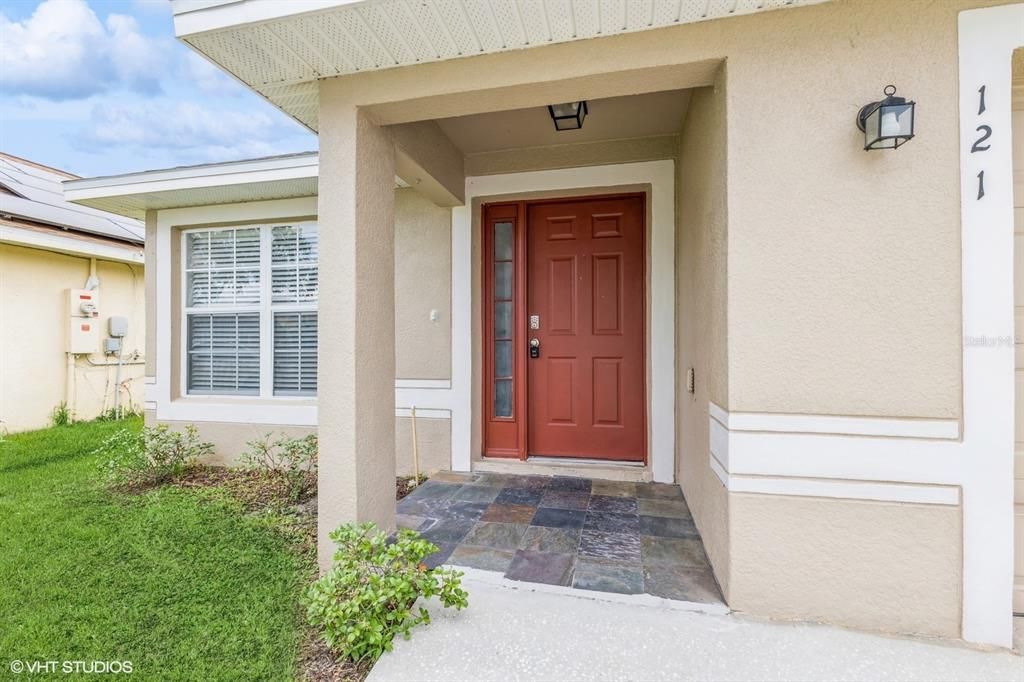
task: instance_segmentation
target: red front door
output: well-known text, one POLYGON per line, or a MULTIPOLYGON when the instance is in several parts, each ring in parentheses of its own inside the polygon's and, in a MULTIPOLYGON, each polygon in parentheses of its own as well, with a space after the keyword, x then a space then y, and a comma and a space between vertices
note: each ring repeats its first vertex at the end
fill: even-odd
POLYGON ((527 340, 538 345, 539 356, 526 360, 528 392, 527 446, 529 455, 643 461, 645 457, 644 290, 644 230, 645 202, 640 195, 530 204, 527 209, 527 340))

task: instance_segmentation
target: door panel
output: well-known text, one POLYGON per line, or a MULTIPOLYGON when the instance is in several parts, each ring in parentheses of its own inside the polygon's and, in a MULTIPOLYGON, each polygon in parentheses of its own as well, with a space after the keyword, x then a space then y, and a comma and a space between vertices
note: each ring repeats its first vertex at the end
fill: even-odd
POLYGON ((644 286, 644 201, 641 195, 577 200, 529 205, 527 216, 527 317, 538 316, 540 328, 528 330, 528 337, 540 341, 540 357, 528 359, 528 454, 533 455, 643 461, 645 457, 644 286))

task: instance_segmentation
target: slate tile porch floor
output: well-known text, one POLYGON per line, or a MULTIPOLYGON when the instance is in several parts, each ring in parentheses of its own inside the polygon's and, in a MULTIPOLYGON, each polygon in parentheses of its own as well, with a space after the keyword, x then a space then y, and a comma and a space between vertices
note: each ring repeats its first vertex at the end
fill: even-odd
POLYGON ((521 476, 500 474, 440 472, 397 504, 398 526, 416 530, 440 548, 428 561, 429 565, 448 564, 501 572, 508 579, 627 594, 646 593, 670 599, 707 603, 724 603, 680 488, 671 484, 620 482, 568 477, 521 476))

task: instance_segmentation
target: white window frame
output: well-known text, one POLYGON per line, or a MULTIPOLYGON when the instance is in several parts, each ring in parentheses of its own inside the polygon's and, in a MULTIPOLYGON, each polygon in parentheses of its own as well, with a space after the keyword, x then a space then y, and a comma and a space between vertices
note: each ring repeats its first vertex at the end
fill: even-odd
POLYGON ((272 303, 272 234, 275 227, 290 227, 311 226, 318 230, 318 221, 302 220, 251 223, 209 227, 189 228, 180 230, 180 297, 181 323, 178 331, 180 343, 180 395, 190 398, 218 398, 242 401, 269 400, 288 402, 306 402, 317 399, 317 392, 304 395, 275 395, 273 371, 274 354, 273 323, 275 312, 319 312, 319 293, 315 302, 289 303, 272 303), (237 314, 255 312, 259 314, 260 346, 259 395, 228 393, 190 392, 188 386, 189 367, 188 334, 189 316, 193 314, 237 314), (258 304, 213 305, 194 307, 188 306, 188 238, 192 233, 255 229, 259 230, 260 246, 259 272, 260 276, 260 300, 258 304))

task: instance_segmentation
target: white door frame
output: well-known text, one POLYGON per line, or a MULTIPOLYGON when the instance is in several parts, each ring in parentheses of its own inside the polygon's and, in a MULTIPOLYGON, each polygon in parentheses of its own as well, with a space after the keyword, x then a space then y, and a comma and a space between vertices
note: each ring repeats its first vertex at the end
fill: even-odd
POLYGON ((473 415, 473 312, 474 308, 473 249, 474 199, 546 191, 566 191, 650 185, 650 221, 647 245, 648 295, 649 300, 647 362, 648 462, 655 482, 674 482, 675 462, 675 194, 674 160, 656 161, 492 175, 466 178, 465 204, 452 209, 452 420, 451 424, 452 470, 470 471, 474 453, 479 451, 481 438, 475 431, 473 415))

